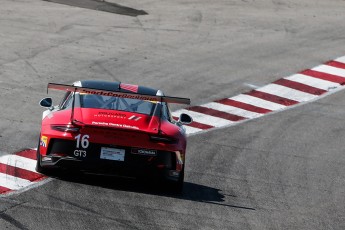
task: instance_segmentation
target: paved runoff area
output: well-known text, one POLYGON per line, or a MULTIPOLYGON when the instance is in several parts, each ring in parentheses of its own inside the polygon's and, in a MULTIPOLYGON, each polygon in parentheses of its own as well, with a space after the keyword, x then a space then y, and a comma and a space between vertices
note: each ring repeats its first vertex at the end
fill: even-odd
POLYGON ((345 81, 345 56, 328 62, 324 64, 275 81, 270 84, 236 96, 215 101, 198 106, 194 106, 173 112, 175 117, 182 113, 190 114, 193 118, 194 122, 186 126, 187 134, 195 134, 199 132, 236 124, 243 121, 260 117, 270 113, 284 110, 298 104, 314 100, 337 89, 343 88, 345 81))

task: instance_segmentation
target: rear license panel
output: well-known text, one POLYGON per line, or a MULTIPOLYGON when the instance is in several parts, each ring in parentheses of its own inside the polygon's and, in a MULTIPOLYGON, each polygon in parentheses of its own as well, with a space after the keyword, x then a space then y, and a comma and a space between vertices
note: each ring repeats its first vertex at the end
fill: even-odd
POLYGON ((124 161, 125 159, 125 149, 114 148, 106 147, 101 147, 100 158, 100 159, 107 160, 120 161, 124 161))

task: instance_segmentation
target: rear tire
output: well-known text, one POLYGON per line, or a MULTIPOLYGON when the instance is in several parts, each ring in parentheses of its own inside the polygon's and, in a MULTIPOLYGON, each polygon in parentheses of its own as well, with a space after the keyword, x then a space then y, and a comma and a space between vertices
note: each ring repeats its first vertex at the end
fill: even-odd
POLYGON ((168 184, 169 182, 169 187, 170 191, 171 191, 176 194, 178 195, 182 195, 183 194, 184 180, 184 168, 183 168, 179 177, 178 181, 169 181, 168 184))
POLYGON ((48 170, 46 168, 42 167, 41 162, 40 146, 40 144, 38 144, 36 155, 36 168, 35 168, 37 172, 43 174, 47 174, 48 172, 48 170))

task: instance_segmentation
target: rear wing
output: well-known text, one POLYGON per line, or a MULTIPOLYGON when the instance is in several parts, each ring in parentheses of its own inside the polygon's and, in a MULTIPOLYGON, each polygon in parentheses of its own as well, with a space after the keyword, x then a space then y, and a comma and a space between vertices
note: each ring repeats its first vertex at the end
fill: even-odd
POLYGON ((97 89, 91 88, 81 87, 70 85, 61 84, 53 83, 48 83, 47 90, 52 89, 65 91, 82 93, 87 94, 91 94, 105 96, 109 96, 122 98, 126 98, 142 100, 153 101, 172 103, 181 104, 185 104, 189 105, 190 103, 190 99, 188 98, 173 97, 167 96, 157 96, 142 94, 133 93, 129 93, 113 91, 97 89))

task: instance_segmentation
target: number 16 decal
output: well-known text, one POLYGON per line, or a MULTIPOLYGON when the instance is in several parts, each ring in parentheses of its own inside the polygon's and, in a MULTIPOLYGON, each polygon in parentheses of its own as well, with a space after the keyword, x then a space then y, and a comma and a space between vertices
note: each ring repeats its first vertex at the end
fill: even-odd
POLYGON ((85 149, 88 148, 89 144, 89 135, 84 135, 78 134, 80 135, 75 136, 75 138, 77 141, 76 148, 79 148, 80 146, 85 149))

